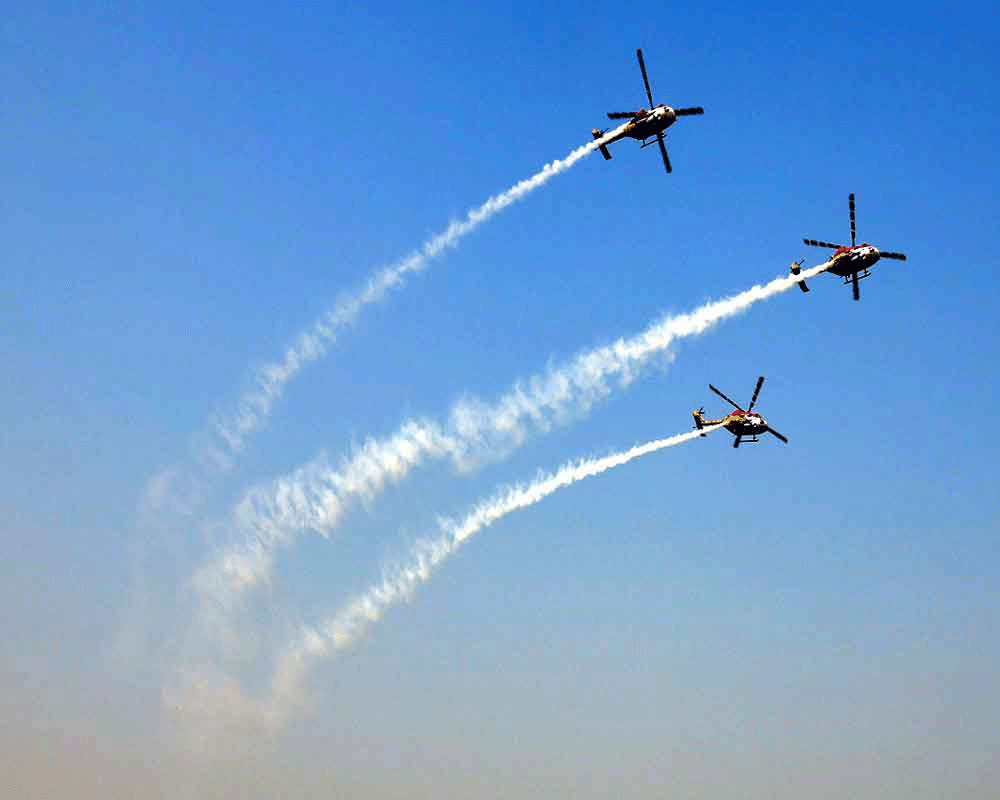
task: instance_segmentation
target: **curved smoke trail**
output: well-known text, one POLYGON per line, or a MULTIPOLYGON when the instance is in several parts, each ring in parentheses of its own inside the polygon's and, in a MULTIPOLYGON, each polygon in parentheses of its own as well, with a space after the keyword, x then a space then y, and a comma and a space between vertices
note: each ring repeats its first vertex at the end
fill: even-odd
POLYGON ((304 629, 300 637, 279 659, 272 679, 270 700, 261 706, 273 720, 280 721, 302 704, 304 688, 308 675, 317 664, 335 652, 349 649, 392 607, 409 599, 420 585, 427 583, 446 559, 475 535, 513 512, 534 505, 561 489, 628 463, 638 458, 706 435, 722 427, 717 425, 653 441, 610 455, 567 463, 552 473, 542 473, 531 483, 503 488, 476 506, 461 520, 441 520, 438 535, 415 542, 411 550, 408 562, 396 568, 367 590, 345 604, 338 613, 316 626, 304 629))
MULTIPOLYGON (((210 420, 209 431, 201 434, 196 457, 200 471, 206 473, 225 471, 244 447, 249 437, 263 426, 290 381, 306 366, 324 356, 335 341, 339 331, 354 322, 365 307, 383 300, 391 290, 403 287, 409 275, 423 271, 431 260, 450 248, 489 219, 568 169, 620 132, 624 125, 576 149, 562 159, 550 162, 535 174, 470 210, 464 219, 451 222, 445 230, 433 236, 406 257, 378 271, 359 289, 341 296, 330 310, 295 338, 278 360, 264 365, 257 370, 251 386, 236 402, 234 407, 210 420)), ((160 471, 149 480, 146 498, 146 507, 164 507, 170 504, 181 508, 192 505, 199 491, 199 480, 174 468, 160 471), (172 496, 185 493, 190 499, 172 496)))
POLYGON ((676 340, 701 334, 715 325, 761 301, 793 288, 799 280, 808 279, 827 269, 828 262, 803 271, 799 277, 781 277, 721 300, 710 302, 689 313, 668 317, 633 337, 580 353, 568 362, 517 385, 492 405, 476 399, 464 399, 454 404, 444 424, 429 420, 410 420, 386 440, 369 440, 335 469, 322 456, 264 488, 252 489, 234 509, 234 525, 246 538, 206 564, 194 578, 204 603, 225 611, 232 609, 246 591, 268 579, 275 549, 290 546, 299 531, 310 530, 326 535, 339 521, 351 503, 359 499, 371 500, 389 483, 400 480, 427 458, 451 458, 459 469, 481 460, 498 457, 522 443, 531 432, 543 430, 582 413, 611 391, 607 381, 615 376, 625 386, 655 357, 664 354, 676 340))

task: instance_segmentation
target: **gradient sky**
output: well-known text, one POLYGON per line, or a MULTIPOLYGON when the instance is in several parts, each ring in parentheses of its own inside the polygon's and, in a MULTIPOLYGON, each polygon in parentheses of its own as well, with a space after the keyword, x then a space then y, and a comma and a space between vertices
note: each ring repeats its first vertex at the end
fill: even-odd
POLYGON ((0 457, 0 765, 18 796, 272 797, 726 797, 989 798, 999 784, 998 463, 993 417, 998 393, 998 9, 994 5, 771 4, 747 12, 665 5, 339 3, 334 11, 130 4, 13 4, 0 25, 0 211, 4 381, 0 457), (492 400, 548 365, 784 272, 792 259, 823 260, 801 237, 846 240, 848 192, 857 193, 859 237, 910 257, 878 265, 856 304, 833 275, 759 305, 696 339, 585 414, 468 473, 434 461, 351 512, 330 540, 305 535, 279 557, 271 584, 251 600, 237 636, 246 656, 232 676, 251 697, 267 683, 275 650, 375 580, 412 542, 503 486, 580 457, 603 454, 689 429, 691 408, 725 411, 707 383, 746 401, 758 374, 767 376, 759 408, 788 439, 733 450, 725 433, 658 453, 566 490, 485 530, 349 653, 324 663, 312 676, 309 708, 272 735, 221 719, 178 717, 164 690, 179 673, 198 676, 212 647, 192 640, 191 576, 234 534, 225 526, 234 502, 324 451, 332 463, 415 416, 441 420, 460 396, 492 400), (645 104, 634 48, 643 47, 655 100, 707 110, 669 130, 673 175, 632 140, 615 144, 610 163, 594 154, 481 227, 347 330, 326 357, 301 372, 229 471, 207 475, 196 464, 203 432, 335 299, 490 197, 586 142, 606 112, 645 104), (142 514, 150 482, 165 469, 205 481, 188 513, 142 514))

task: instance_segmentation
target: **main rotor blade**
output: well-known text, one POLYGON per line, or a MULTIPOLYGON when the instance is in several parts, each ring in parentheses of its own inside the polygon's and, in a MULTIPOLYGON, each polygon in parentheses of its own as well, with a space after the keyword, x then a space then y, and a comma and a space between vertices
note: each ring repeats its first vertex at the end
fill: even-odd
POLYGON ((738 410, 744 410, 728 397, 715 387, 709 383, 709 388, 727 402, 734 406, 738 410))
POLYGON ((701 115, 705 113, 703 107, 690 107, 686 108, 674 109, 675 116, 701 115))
POLYGON ((857 272, 852 274, 852 288, 853 298, 856 302, 860 299, 859 290, 859 277, 857 272))
POLYGON ((824 247, 828 248, 837 249, 844 245, 840 245, 812 239, 803 239, 804 243, 808 245, 820 247, 824 247))
POLYGON ((748 412, 752 410, 756 402, 761 388, 764 381, 764 376, 760 376, 758 380, 749 405, 746 409, 748 412))
POLYGON ((608 112, 606 116, 610 119, 630 119, 636 117, 636 112, 608 112))
POLYGON ((855 197, 854 193, 850 193, 849 198, 850 227, 851 233, 851 244, 853 247, 856 243, 856 232, 855 209, 855 197))
POLYGON ((787 444, 789 440, 784 436, 772 428, 768 427, 766 432, 770 433, 782 441, 787 444))
POLYGON ((882 258, 886 258, 906 261, 906 255, 902 253, 897 252, 885 251, 880 251, 880 255, 882 258))
POLYGON ((668 174, 672 172, 671 164, 665 146, 664 138, 661 132, 658 136, 658 144, 665 167, 668 174))
POLYGON ((736 437, 733 444, 734 449, 739 447, 740 444, 742 439, 742 435, 736 435, 736 437))
POLYGON ((651 109, 654 105, 643 56, 641 48, 637 48, 637 54, 638 60, 641 70, 647 96, 651 109))

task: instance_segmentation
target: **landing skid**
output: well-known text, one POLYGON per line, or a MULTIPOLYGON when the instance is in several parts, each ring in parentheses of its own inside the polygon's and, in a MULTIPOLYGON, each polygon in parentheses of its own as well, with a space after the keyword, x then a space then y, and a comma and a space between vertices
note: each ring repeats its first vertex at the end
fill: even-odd
MULTIPOLYGON (((859 280, 872 276, 868 268, 863 271, 858 273, 858 280, 859 280)), ((849 285, 853 283, 853 279, 851 275, 849 275, 842 278, 842 285, 849 285)))

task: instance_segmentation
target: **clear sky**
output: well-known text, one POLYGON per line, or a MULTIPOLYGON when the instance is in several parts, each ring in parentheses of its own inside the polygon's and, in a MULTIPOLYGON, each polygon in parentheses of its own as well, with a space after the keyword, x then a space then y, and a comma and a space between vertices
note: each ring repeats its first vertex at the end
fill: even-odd
POLYGON ((989 798, 999 783, 999 469, 992 415, 998 404, 998 22, 995 4, 767 4, 746 12, 688 5, 339 3, 330 11, 197 4, 13 4, 0 27, 0 215, 4 380, 0 398, 0 765, 20 796, 274 797, 740 797, 989 798), (792 259, 824 260, 801 238, 848 239, 847 193, 857 193, 859 238, 909 256, 877 265, 857 304, 835 276, 823 275, 675 346, 592 404, 462 464, 432 457, 346 509, 325 535, 293 529, 262 584, 239 598, 237 614, 206 607, 201 575, 247 536, 238 510, 304 465, 342 465, 414 420, 447 427, 456 402, 492 404, 522 381, 665 318, 782 275, 792 259), (708 382, 744 402, 763 373, 759 410, 789 439, 732 449, 726 433, 681 444, 562 490, 482 531, 350 647, 314 665, 304 706, 264 723, 241 709, 267 703, 276 664, 288 645, 407 559, 412 544, 503 488, 582 457, 600 456, 690 429, 692 408, 725 411, 708 382), (272 364, 344 296, 488 199, 586 143, 607 112, 646 105, 634 48, 643 47, 655 101, 706 109, 667 132, 674 174, 631 139, 612 145, 612 162, 592 154, 483 224, 339 333, 326 354, 301 368, 224 467, 206 460, 262 365, 272 364))

